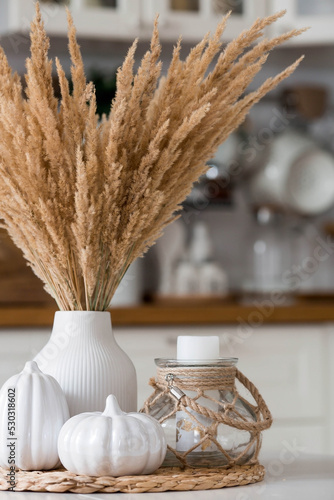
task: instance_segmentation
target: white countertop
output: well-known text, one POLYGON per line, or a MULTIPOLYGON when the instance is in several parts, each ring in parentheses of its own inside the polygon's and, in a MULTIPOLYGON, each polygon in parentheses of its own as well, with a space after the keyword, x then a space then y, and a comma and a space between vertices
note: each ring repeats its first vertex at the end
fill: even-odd
POLYGON ((120 500, 142 500, 146 499, 153 500, 213 500, 217 499, 226 500, 334 500, 334 456, 327 456, 309 455, 296 458, 292 455, 280 458, 270 457, 262 457, 261 462, 266 468, 266 476, 263 482, 252 485, 220 489, 219 490, 179 492, 128 494, 123 493, 105 494, 75 494, 71 493, 61 494, 54 493, 14 492, 0 492, 0 500, 31 500, 35 498, 39 500, 103 500, 107 499, 120 500))

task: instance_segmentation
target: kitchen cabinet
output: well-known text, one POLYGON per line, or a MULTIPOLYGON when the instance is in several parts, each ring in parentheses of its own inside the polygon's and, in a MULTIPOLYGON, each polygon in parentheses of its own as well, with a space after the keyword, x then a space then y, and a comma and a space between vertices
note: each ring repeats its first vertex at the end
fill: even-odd
MULTIPOLYGON (((67 25, 65 4, 67 4, 72 12, 78 36, 88 38, 104 38, 124 40, 131 40, 140 35, 140 1, 122 0, 113 1, 107 0, 69 0, 61 2, 41 2, 41 9, 46 30, 49 35, 65 36, 67 32, 67 25)), ((34 0, 2 0, 0 4, 0 34, 9 35, 27 33, 29 29, 30 23, 34 16, 34 0)))
MULTIPOLYGON (((137 371, 138 383, 138 403, 140 407, 152 391, 147 381, 156 374, 155 357, 174 358, 176 354, 177 335, 219 335, 222 357, 239 357, 238 367, 259 389, 274 417, 273 427, 263 433, 263 451, 269 453, 291 447, 300 447, 304 453, 316 453, 334 454, 334 369, 332 361, 334 354, 334 323, 320 323, 311 325, 267 325, 251 328, 244 325, 194 326, 155 327, 151 326, 131 327, 114 327, 115 336, 119 344, 133 360, 137 371)), ((25 361, 33 358, 47 342, 51 329, 2 329, 0 331, 0 387, 9 376, 22 370, 25 361)))
MULTIPOLYGON (((255 19, 287 8, 287 13, 284 18, 273 25, 269 30, 269 35, 274 36, 291 29, 312 26, 302 37, 288 42, 293 45, 329 43, 334 40, 334 36, 332 28, 334 16, 334 3, 329 0, 314 2, 310 0, 172 0, 66 0, 50 1, 40 3, 47 32, 51 35, 65 36, 67 31, 65 4, 71 9, 79 36, 86 38, 124 40, 133 40, 136 36, 145 41, 150 38, 155 15, 159 12, 159 25, 161 40, 175 42, 181 34, 184 41, 193 43, 199 41, 207 31, 213 32, 219 20, 226 12, 231 11, 231 15, 222 39, 228 41, 250 26, 255 19)), ((0 4, 0 35, 9 35, 27 33, 34 14, 34 0, 2 0, 0 4)))
MULTIPOLYGON (((135 0, 66 0, 58 2, 42 2, 41 7, 47 32, 51 35, 66 35, 67 29, 65 3, 71 9, 79 37, 95 38, 99 39, 104 38, 123 40, 131 40, 138 36, 141 40, 150 39, 154 18, 158 12, 161 39, 175 42, 181 33, 184 40, 194 42, 199 41, 206 32, 215 29, 218 21, 227 11, 233 10, 223 38, 228 40, 236 36, 244 29, 257 17, 263 15, 265 0, 135 0)), ((2 0, 0 7, 0 34, 24 33, 28 31, 30 22, 34 15, 34 5, 33 0, 2 0)))
POLYGON ((271 0, 270 5, 270 9, 273 13, 286 8, 287 12, 282 21, 273 25, 270 30, 270 35, 275 36, 292 29, 299 29, 305 27, 311 27, 302 36, 289 41, 289 45, 301 45, 327 44, 334 41, 333 23, 334 21, 334 2, 331 0, 319 0, 315 2, 314 0, 271 0))
POLYGON ((224 40, 230 40, 238 35, 242 31, 251 25, 253 21, 264 13, 265 9, 265 0, 144 0, 143 7, 143 14, 145 23, 151 25, 157 11, 159 12, 160 35, 163 40, 170 40, 175 41, 181 34, 183 40, 191 42, 199 41, 207 31, 214 32, 218 22, 227 11, 231 11, 231 16, 226 27, 223 37, 224 40))

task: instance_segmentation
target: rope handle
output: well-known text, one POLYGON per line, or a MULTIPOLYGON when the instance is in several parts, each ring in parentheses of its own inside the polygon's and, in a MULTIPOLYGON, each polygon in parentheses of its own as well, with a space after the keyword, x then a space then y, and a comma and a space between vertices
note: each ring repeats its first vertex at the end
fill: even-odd
POLYGON ((240 371, 236 368, 236 377, 243 386, 247 389, 254 399, 257 404, 261 414, 264 419, 258 422, 254 422, 255 426, 259 427, 258 424, 261 424, 261 430, 264 430, 268 428, 272 425, 273 419, 270 411, 268 407, 263 398, 254 384, 240 371))

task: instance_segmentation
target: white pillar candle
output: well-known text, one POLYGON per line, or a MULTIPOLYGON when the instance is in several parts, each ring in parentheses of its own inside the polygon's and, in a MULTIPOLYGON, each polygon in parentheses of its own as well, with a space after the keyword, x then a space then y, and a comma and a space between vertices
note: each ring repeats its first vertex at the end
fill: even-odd
POLYGON ((210 360, 219 358, 219 336, 179 336, 177 340, 177 360, 210 360))

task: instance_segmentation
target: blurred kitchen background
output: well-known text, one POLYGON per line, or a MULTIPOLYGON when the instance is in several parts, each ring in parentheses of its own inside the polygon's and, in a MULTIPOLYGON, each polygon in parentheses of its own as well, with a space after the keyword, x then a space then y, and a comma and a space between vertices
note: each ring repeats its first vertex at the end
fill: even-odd
MULTIPOLYGON (((306 57, 295 73, 253 109, 245 123, 220 148, 212 160, 207 174, 195 187, 185 204, 179 220, 166 230, 166 234, 145 257, 131 267, 112 305, 133 305, 143 301, 160 302, 202 302, 228 300, 247 301, 276 289, 282 291, 290 302, 297 296, 334 296, 334 251, 319 257, 315 255, 319 238, 327 239, 334 231, 334 76, 333 72, 334 38, 330 23, 334 20, 334 2, 329 0, 314 2, 307 0, 284 1, 200 0, 144 0, 133 2, 126 0, 70 0, 41 2, 45 25, 51 37, 50 57, 58 56, 69 72, 69 60, 67 52, 65 4, 72 8, 88 76, 95 82, 100 113, 107 112, 116 88, 115 73, 133 39, 139 37, 138 62, 147 48, 155 13, 159 11, 164 67, 167 68, 173 46, 179 35, 183 36, 183 55, 209 30, 213 30, 220 16, 230 10, 232 14, 225 36, 227 42, 258 17, 287 8, 287 15, 267 30, 267 36, 274 36, 289 29, 312 25, 311 29, 272 53, 263 70, 251 87, 257 86, 267 77, 275 74, 304 53, 306 57)), ((29 50, 28 27, 33 14, 33 1, 2 1, 1 8, 1 42, 13 68, 22 74, 29 50)), ((17 259, 14 266, 11 245, 2 233, 4 244, 0 251, 0 268, 8 281, 6 292, 0 292, 0 301, 48 301, 38 282, 31 277, 35 295, 26 293, 27 278, 24 262, 19 260, 19 253, 13 250, 17 259), (13 291, 7 291, 11 282, 13 291)))
MULTIPOLYGON (((307 32, 274 51, 249 91, 305 54, 305 58, 293 75, 254 107, 246 121, 219 149, 208 165, 208 172, 194 187, 177 221, 167 228, 165 234, 147 254, 132 265, 112 302, 112 316, 118 340, 136 363, 139 382, 139 402, 151 392, 146 382, 154 373, 153 357, 175 356, 177 334, 219 334, 221 341, 221 355, 239 355, 241 369, 258 384, 275 416, 275 426, 266 438, 270 446, 283 447, 296 441, 308 452, 334 453, 334 372, 331 361, 334 350, 334 130, 334 0, 137 0, 59 0, 41 3, 46 29, 51 38, 50 57, 58 56, 69 73, 69 59, 67 51, 65 5, 69 6, 73 14, 88 76, 96 85, 100 112, 107 112, 115 90, 115 74, 134 38, 139 36, 138 63, 148 47, 154 17, 158 11, 163 63, 166 70, 176 40, 182 33, 184 58, 192 46, 209 30, 213 31, 222 15, 231 10, 232 14, 223 41, 228 42, 260 17, 287 8, 287 14, 267 30, 266 36, 272 37, 290 29, 312 26, 307 32), (132 341, 140 333, 140 343, 132 341)), ((0 233, 0 322, 1 382, 44 345, 49 334, 55 307, 6 235, 0 233)), ((25 60, 29 53, 28 29, 34 10, 32 0, 0 0, 0 41, 13 68, 23 75, 25 60)))

